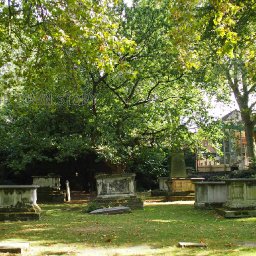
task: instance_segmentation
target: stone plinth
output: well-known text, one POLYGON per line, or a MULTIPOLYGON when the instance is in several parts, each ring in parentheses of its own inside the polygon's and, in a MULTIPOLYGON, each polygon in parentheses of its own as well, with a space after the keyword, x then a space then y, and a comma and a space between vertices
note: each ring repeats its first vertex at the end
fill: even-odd
POLYGON ((133 209, 143 208, 143 204, 142 200, 136 197, 135 192, 135 174, 129 173, 124 173, 120 174, 111 174, 113 175, 106 174, 102 174, 96 175, 97 197, 93 202, 104 207, 109 207, 109 206, 113 207, 121 205, 123 206, 127 206, 133 209))
POLYGON ((39 219, 40 208, 37 204, 37 190, 38 186, 34 185, 0 185, 0 220, 24 220, 39 219))
POLYGON ((256 209, 256 179, 247 179, 243 178, 245 179, 230 179, 226 180, 226 182, 228 189, 228 193, 226 205, 224 206, 230 209, 256 209))
POLYGON ((172 178, 167 182, 171 195, 187 195, 195 192, 195 187, 194 182, 196 182, 204 180, 204 178, 172 178))
POLYGON ((160 177, 158 178, 159 186, 159 190, 164 191, 168 191, 168 187, 167 182, 169 179, 169 177, 160 177))
POLYGON ((43 203, 63 203, 64 201, 64 192, 63 194, 60 190, 61 183, 60 185, 60 176, 56 175, 49 175, 47 176, 33 176, 33 185, 37 185, 41 186, 39 187, 37 192, 38 198, 38 202, 43 203))
POLYGON ((135 174, 129 173, 126 173, 122 174, 114 174, 110 175, 104 174, 96 175, 97 195, 98 198, 102 198, 121 197, 128 197, 135 196, 135 184, 134 182, 135 178, 135 174))
POLYGON ((214 181, 210 182, 195 182, 195 207, 203 208, 222 207, 225 202, 226 204, 227 198, 227 186, 225 182, 224 181, 220 181, 212 182, 214 181))

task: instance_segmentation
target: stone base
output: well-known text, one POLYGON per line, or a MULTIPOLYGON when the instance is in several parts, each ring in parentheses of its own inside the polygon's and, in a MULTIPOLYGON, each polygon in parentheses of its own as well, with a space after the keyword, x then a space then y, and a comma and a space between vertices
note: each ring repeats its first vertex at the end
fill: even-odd
POLYGON ((40 213, 32 212, 0 212, 0 221, 22 221, 39 220, 40 218, 40 213))
POLYGON ((199 203, 195 202, 194 205, 195 208, 202 209, 214 209, 223 207, 224 203, 199 203))
POLYGON ((193 201, 195 200, 195 196, 192 194, 190 195, 170 195, 166 196, 166 201, 193 201))
POLYGON ((151 196, 167 196, 168 195, 168 191, 158 190, 152 190, 151 192, 151 196))
POLYGON ((40 203, 64 203, 64 193, 63 193, 59 190, 54 190, 51 188, 38 188, 37 191, 37 202, 40 203))
POLYGON ((169 190, 170 195, 175 196, 173 195, 181 196, 185 196, 195 192, 195 186, 193 182, 205 180, 202 178, 171 178, 167 183, 169 190))
POLYGON ((114 197, 108 198, 97 198, 92 201, 92 203, 98 204, 101 207, 116 207, 121 205, 122 206, 130 207, 132 209, 143 209, 143 201, 135 196, 127 198, 114 197))
POLYGON ((239 209, 233 210, 235 209, 231 209, 219 208, 221 209, 216 209, 217 213, 226 218, 241 218, 252 217, 256 217, 256 211, 255 209, 253 210, 239 209))

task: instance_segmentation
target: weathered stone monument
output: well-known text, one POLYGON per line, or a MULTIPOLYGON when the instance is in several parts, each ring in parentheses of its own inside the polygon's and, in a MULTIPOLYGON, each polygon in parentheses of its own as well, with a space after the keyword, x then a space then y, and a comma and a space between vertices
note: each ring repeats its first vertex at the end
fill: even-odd
POLYGON ((55 203, 63 203, 64 201, 64 194, 60 189, 61 184, 60 183, 60 176, 52 174, 47 175, 49 176, 33 176, 33 185, 38 185, 39 187, 37 192, 38 198, 38 202, 42 203, 46 202, 55 203))
POLYGON ((228 179, 225 181, 227 185, 227 200, 222 209, 218 209, 218 212, 227 218, 250 217, 256 217, 256 178, 236 178, 234 179, 228 179))
POLYGON ((7 220, 35 220, 39 219, 40 215, 40 208, 37 204, 37 190, 38 186, 34 185, 0 185, 0 221, 7 220))
POLYGON ((120 205, 129 207, 133 209, 143 208, 143 203, 141 199, 137 198, 135 191, 135 174, 131 173, 122 173, 120 174, 99 174, 95 176, 96 180, 97 192, 97 197, 93 202, 103 207, 107 207, 111 206, 111 207, 120 205))
POLYGON ((227 185, 225 181, 208 181, 206 182, 195 182, 195 207, 200 208, 211 208, 222 207, 227 201, 227 185))
POLYGON ((173 152, 171 155, 170 174, 170 178, 167 182, 169 190, 169 198, 170 200, 174 199, 174 200, 178 199, 185 200, 192 200, 195 196, 190 194, 195 192, 195 187, 194 182, 204 180, 203 178, 188 178, 187 175, 184 157, 184 153, 182 152, 173 152), (181 198, 177 197, 181 196, 181 198))

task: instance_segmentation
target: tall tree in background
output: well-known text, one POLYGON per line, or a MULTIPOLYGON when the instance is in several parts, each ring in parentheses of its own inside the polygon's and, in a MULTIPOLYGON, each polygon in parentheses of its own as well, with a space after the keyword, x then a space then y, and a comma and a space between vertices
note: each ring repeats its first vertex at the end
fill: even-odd
POLYGON ((180 46, 180 55, 184 60, 185 64, 191 66, 191 75, 195 85, 199 86, 203 90, 211 97, 215 97, 219 101, 225 100, 233 92, 240 111, 245 130, 247 143, 248 155, 255 162, 254 127, 256 123, 255 107, 256 93, 255 59, 256 35, 256 5, 255 1, 232 1, 228 0, 214 1, 196 1, 170 1, 170 10, 176 13, 176 22, 182 25, 175 28, 177 34, 181 28, 185 31, 180 34, 179 42, 177 42, 180 46), (190 34, 194 34, 191 38, 190 34))

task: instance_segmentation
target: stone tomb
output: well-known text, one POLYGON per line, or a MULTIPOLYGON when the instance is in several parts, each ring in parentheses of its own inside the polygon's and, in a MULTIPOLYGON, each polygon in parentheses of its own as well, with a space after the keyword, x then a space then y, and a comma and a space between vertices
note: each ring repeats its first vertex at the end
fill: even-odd
POLYGON ((60 189, 61 184, 60 183, 60 176, 56 175, 50 175, 46 176, 33 176, 33 185, 37 185, 39 186, 38 191, 38 202, 43 203, 63 203, 64 201, 64 194, 60 189))
POLYGON ((227 218, 253 217, 256 217, 256 178, 240 178, 242 179, 236 178, 238 179, 229 179, 225 180, 227 187, 227 199, 225 203, 223 208, 217 208, 217 212, 227 218))
POLYGON ((0 185, 0 221, 9 220, 38 220, 40 216, 40 208, 37 204, 37 190, 38 186, 34 185, 0 185))
POLYGON ((168 197, 167 195, 167 200, 173 201, 180 200, 193 200, 194 198, 195 187, 194 182, 196 182, 204 180, 204 178, 191 178, 187 177, 187 175, 184 157, 184 153, 182 152, 172 152, 171 155, 170 173, 170 177, 167 183, 169 190, 168 197))
POLYGON ((195 207, 202 208, 207 208, 222 207, 227 200, 227 186, 226 182, 222 181, 209 181, 205 182, 195 182, 195 207))
POLYGON ((132 209, 143 208, 143 204, 142 200, 136 197, 135 190, 135 174, 129 173, 123 173, 121 174, 100 174, 95 176, 96 180, 97 190, 97 197, 94 201, 94 203, 98 204, 103 207, 109 207, 109 206, 113 207, 121 205, 129 207, 132 209))

